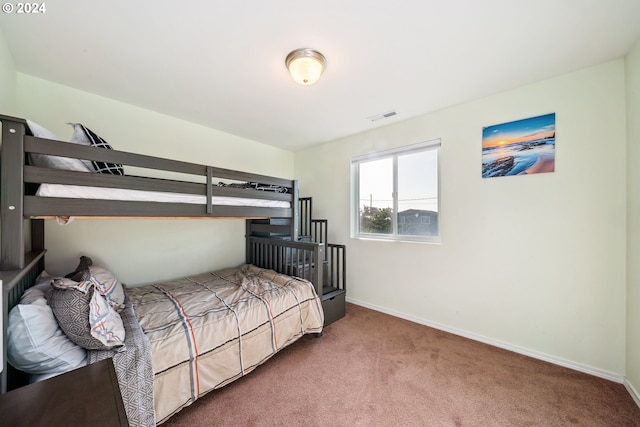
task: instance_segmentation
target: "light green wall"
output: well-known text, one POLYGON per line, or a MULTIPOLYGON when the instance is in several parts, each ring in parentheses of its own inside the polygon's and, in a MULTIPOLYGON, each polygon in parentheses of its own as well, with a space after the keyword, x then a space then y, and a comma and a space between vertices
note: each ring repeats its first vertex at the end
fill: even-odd
MULTIPOLYGON (((33 120, 50 129, 61 139, 69 139, 73 131, 65 122, 81 122, 103 137, 116 149, 221 167, 289 178, 293 178, 293 154, 290 152, 102 97, 23 74, 18 73, 18 116, 33 120)), ((59 226, 54 220, 47 220, 45 226, 46 240, 49 251, 46 256, 46 267, 52 275, 72 272, 80 255, 85 254, 104 266, 113 270, 123 282, 132 285, 157 280, 173 278, 243 263, 245 254, 244 240, 245 226, 243 220, 93 220, 75 221, 66 226, 59 226)))
POLYGON ((638 261, 640 257, 640 171, 638 167, 640 163, 640 41, 638 41, 626 58, 626 91, 628 154, 627 159, 628 181, 628 208, 627 212, 628 230, 628 241, 627 264, 628 271, 627 286, 627 302, 626 367, 627 387, 631 388, 638 404, 640 405, 640 265, 638 261))
POLYGON ((15 114, 16 104, 16 71, 12 57, 7 47, 3 32, 0 27, 0 114, 11 115, 15 114))
POLYGON ((618 60, 380 128, 296 153, 294 168, 304 194, 313 195, 315 216, 329 219, 330 241, 348 245, 348 298, 352 301, 561 364, 621 381, 625 373, 626 211, 626 154, 624 61, 618 60), (441 245, 389 242, 351 239, 349 189, 351 156, 428 140, 441 137, 441 245), (481 179, 481 140, 483 127, 552 112, 557 113, 556 171, 552 174, 481 179))

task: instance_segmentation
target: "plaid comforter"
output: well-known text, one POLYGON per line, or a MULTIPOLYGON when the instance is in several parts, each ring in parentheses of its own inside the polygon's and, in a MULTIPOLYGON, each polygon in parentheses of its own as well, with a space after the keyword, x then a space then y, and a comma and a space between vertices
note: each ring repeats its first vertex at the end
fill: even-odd
POLYGON ((227 269, 161 284, 155 284, 126 289, 143 332, 150 342, 154 377, 153 388, 156 421, 160 423, 207 392, 224 385, 251 371, 281 349, 307 333, 321 332, 324 318, 320 300, 310 282, 255 267, 250 264, 239 268, 227 269))

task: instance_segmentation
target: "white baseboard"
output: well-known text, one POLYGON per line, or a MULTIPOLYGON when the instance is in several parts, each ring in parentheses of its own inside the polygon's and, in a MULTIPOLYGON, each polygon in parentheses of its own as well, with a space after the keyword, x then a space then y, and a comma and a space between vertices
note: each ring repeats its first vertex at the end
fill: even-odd
POLYGON ((624 384, 624 385, 627 390, 631 396, 634 400, 638 407, 640 407, 640 393, 635 389, 631 383, 630 384, 626 378, 625 377, 624 384))
POLYGON ((633 390, 632 395, 638 404, 638 394, 629 383, 628 387, 625 378, 621 375, 599 369, 564 359, 531 350, 504 342, 479 335, 462 330, 415 317, 347 297, 347 302, 377 311, 420 324, 467 338, 511 351, 544 361, 619 383, 624 383, 628 390, 633 390))

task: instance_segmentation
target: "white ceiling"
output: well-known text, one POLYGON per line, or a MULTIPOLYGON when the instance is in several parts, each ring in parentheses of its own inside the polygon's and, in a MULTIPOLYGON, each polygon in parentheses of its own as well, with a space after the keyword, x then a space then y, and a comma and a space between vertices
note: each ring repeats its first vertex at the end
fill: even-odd
POLYGON ((152 0, 112 0, 104 1, 69 0, 46 2, 46 13, 37 15, 0 14, 0 29, 4 34, 18 71, 289 150, 296 150, 373 128, 624 56, 640 35, 640 0, 328 0, 311 2, 298 0, 174 1, 152 0), (329 65, 320 81, 312 86, 299 86, 291 80, 284 66, 285 56, 292 50, 308 46, 324 53, 329 65), (392 110, 398 113, 394 117, 373 122, 367 118, 392 110))

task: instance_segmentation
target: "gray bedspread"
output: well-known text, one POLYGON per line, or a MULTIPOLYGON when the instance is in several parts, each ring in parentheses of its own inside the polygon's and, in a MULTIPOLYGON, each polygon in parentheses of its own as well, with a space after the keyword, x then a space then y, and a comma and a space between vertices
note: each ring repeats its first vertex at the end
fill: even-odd
POLYGON ((125 300, 125 307, 120 314, 125 328, 125 347, 117 350, 91 350, 87 351, 88 363, 94 363, 107 358, 113 358, 115 368, 129 424, 133 427, 155 427, 153 387, 153 373, 151 349, 149 340, 145 335, 136 318, 128 295, 125 300))

